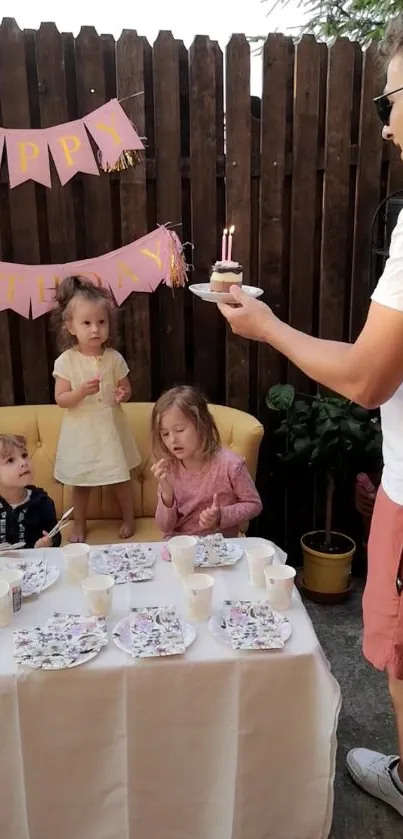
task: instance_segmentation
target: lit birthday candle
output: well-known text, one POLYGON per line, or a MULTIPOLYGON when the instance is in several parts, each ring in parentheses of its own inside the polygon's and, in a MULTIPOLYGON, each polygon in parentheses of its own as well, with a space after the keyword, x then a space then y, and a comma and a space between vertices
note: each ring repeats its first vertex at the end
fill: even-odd
POLYGON ((225 262, 226 256, 227 234, 228 233, 227 228, 224 228, 222 239, 222 249, 221 260, 225 262))
POLYGON ((229 230, 228 249, 227 261, 231 261, 232 254, 232 250, 233 234, 235 229, 235 225, 232 225, 229 230))

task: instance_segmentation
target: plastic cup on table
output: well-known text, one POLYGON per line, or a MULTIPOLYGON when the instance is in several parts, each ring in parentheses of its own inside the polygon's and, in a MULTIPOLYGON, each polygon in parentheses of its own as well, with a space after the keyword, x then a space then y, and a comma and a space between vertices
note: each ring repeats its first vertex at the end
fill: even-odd
POLYGON ((295 568, 288 565, 267 566, 264 571, 266 582, 267 599, 271 607, 276 610, 285 611, 291 608, 292 596, 296 572, 295 568))
POLYGON ((73 543, 65 546, 61 549, 64 561, 67 581, 73 584, 81 583, 83 579, 87 577, 89 573, 89 556, 90 546, 84 543, 73 543))
POLYGON ((23 573, 17 569, 0 569, 0 580, 5 580, 9 585, 13 613, 17 612, 21 609, 22 603, 22 591, 23 573))
POLYGON ((249 579, 250 585, 260 588, 265 588, 266 584, 264 573, 266 567, 272 565, 275 553, 273 546, 267 544, 263 545, 249 546, 246 551, 246 555, 249 571, 249 579))
POLYGON ((95 574, 85 578, 81 583, 85 596, 87 608, 91 616, 109 616, 112 610, 113 590, 115 583, 114 579, 109 575, 95 574))
POLYGON ((207 621, 210 616, 212 611, 212 599, 214 583, 214 578, 210 575, 201 573, 199 574, 192 574, 182 579, 182 583, 185 594, 185 613, 187 620, 197 622, 207 621))
POLYGON ((10 587, 9 583, 5 580, 0 579, 0 628, 4 628, 11 623, 13 612, 12 601, 10 587))
POLYGON ((183 535, 179 535, 171 538, 167 543, 168 548, 173 566, 175 570, 180 577, 185 577, 191 574, 194 570, 198 541, 196 537, 183 535))

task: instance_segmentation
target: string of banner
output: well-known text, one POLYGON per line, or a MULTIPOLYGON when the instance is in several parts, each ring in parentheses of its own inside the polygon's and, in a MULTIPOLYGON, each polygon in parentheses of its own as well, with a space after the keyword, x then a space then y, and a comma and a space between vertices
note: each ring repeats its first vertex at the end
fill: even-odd
MULTIPOLYGON (((144 157, 144 144, 120 103, 143 93, 138 92, 119 100, 115 98, 80 119, 45 129, 9 129, 0 127, 0 165, 5 148, 7 153, 9 182, 11 190, 30 179, 51 189, 50 152, 60 181, 64 187, 78 172, 98 176, 101 169, 105 172, 118 172, 137 165, 144 157), (99 150, 94 154, 89 135, 99 150)), ((80 274, 110 288, 118 306, 134 291, 152 292, 162 282, 172 287, 184 286, 186 282, 186 266, 182 245, 176 233, 167 226, 160 226, 149 234, 122 248, 93 259, 59 265, 31 266, 0 262, 0 311, 10 309, 27 318, 40 316, 53 308, 54 289, 63 277, 73 274, 80 274)))

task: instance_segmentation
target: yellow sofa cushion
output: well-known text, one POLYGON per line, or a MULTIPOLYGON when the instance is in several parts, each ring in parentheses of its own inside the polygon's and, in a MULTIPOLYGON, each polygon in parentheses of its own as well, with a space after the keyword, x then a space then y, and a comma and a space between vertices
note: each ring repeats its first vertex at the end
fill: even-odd
MULTIPOLYGON (((33 462, 35 484, 43 487, 54 500, 58 516, 71 506, 71 488, 62 486, 53 477, 54 464, 63 413, 62 409, 54 405, 0 407, 0 433, 23 434, 27 439, 28 450, 33 462)), ((143 460, 132 478, 133 498, 136 527, 134 541, 152 541, 163 538, 154 520, 157 486, 150 469, 151 461, 149 446, 151 413, 154 403, 130 403, 123 407, 136 439, 143 460)), ((255 479, 259 449, 263 433, 263 426, 251 415, 232 408, 210 404, 210 409, 217 423, 223 445, 245 457, 250 474, 255 479)), ((119 511, 112 492, 109 488, 96 488, 91 491, 88 516, 88 540, 92 545, 118 541, 117 526, 119 511)))

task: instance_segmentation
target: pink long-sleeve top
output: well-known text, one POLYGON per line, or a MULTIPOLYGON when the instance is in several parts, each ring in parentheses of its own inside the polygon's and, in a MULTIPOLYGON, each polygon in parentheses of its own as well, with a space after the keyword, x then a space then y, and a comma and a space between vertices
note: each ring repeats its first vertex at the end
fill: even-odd
POLYGON ((260 497, 245 464, 245 459, 225 448, 221 448, 204 465, 200 471, 192 471, 185 468, 179 461, 172 466, 170 478, 174 494, 174 502, 172 507, 165 507, 159 490, 155 518, 166 539, 178 534, 197 535, 206 535, 210 532, 201 528, 199 522, 200 513, 212 504, 214 494, 217 494, 222 516, 217 531, 222 532, 225 537, 233 537, 238 535, 239 525, 256 517, 263 510, 260 497))

